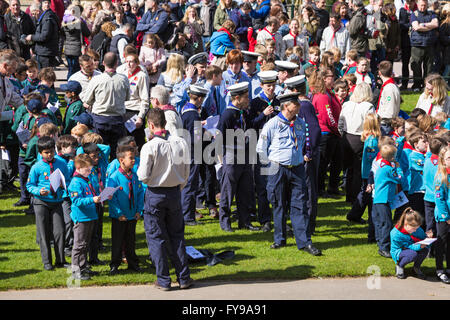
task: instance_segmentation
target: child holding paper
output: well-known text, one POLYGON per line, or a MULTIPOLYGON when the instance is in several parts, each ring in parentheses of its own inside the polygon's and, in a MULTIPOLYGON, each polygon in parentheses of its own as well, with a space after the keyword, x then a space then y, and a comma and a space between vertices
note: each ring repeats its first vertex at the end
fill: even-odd
POLYGON ((89 280, 90 276, 94 274, 88 267, 87 258, 88 249, 98 216, 96 208, 97 204, 100 204, 100 198, 96 193, 89 178, 93 167, 93 163, 90 157, 86 154, 82 154, 75 157, 74 164, 75 168, 75 172, 68 188, 72 204, 70 215, 74 223, 73 231, 74 235, 74 242, 72 252, 72 274, 75 279, 85 280, 89 280))
POLYGON ((414 270, 417 277, 424 280, 426 277, 420 269, 421 264, 427 256, 429 250, 429 246, 417 243, 428 237, 432 236, 431 232, 426 234, 422 228, 420 227, 423 219, 420 213, 409 207, 405 209, 396 225, 390 233, 391 241, 391 247, 390 251, 392 258, 396 264, 396 276, 400 279, 405 279, 404 267, 409 263, 414 262, 414 270))
POLYGON ((141 182, 139 181, 136 173, 133 169, 135 164, 135 147, 128 145, 123 145, 117 148, 117 158, 120 163, 119 169, 113 172, 108 181, 108 187, 119 188, 114 194, 112 198, 109 202, 109 215, 112 219, 112 227, 111 231, 112 243, 110 270, 110 275, 117 275, 119 267, 122 261, 122 247, 124 246, 125 255, 128 265, 128 269, 140 272, 139 261, 135 251, 135 242, 136 224, 142 214, 144 203, 144 189, 141 182))
POLYGON ((449 234, 450 230, 450 207, 449 186, 450 158, 450 146, 444 146, 439 153, 439 162, 434 184, 435 196, 435 215, 437 234, 437 240, 435 246, 435 250, 436 268, 437 276, 443 283, 450 284, 450 280, 448 277, 449 269, 444 270, 443 264, 444 256, 445 254, 447 269, 450 265, 450 238, 449 234))
POLYGON ((63 195, 64 191, 62 183, 55 191, 50 183, 50 177, 58 168, 67 180, 68 176, 67 167, 64 161, 55 158, 55 142, 53 138, 47 136, 39 138, 37 145, 42 159, 35 164, 31 169, 26 187, 31 194, 34 195, 33 205, 36 218, 36 225, 42 260, 45 270, 53 270, 50 240, 54 238, 55 262, 55 267, 67 267, 64 255, 64 221, 62 208, 63 195), (52 225, 52 228, 48 227, 52 225))
POLYGON ((37 122, 33 128, 31 133, 31 137, 28 143, 25 155, 24 162, 30 168, 40 159, 38 150, 37 146, 37 142, 40 137, 48 136, 55 140, 56 140, 58 133, 58 128, 47 118, 40 118, 37 122))
POLYGON ((62 134, 70 134, 71 130, 77 125, 77 121, 73 118, 80 115, 86 111, 81 100, 80 101, 79 95, 82 90, 80 83, 76 81, 70 81, 66 84, 62 84, 61 87, 62 90, 65 91, 65 96, 67 104, 67 107, 63 121, 63 127, 62 134))
POLYGON ((381 159, 380 168, 376 170, 374 181, 374 190, 373 199, 372 218, 375 229, 376 240, 379 248, 378 252, 382 257, 390 258, 390 246, 389 235, 392 228, 392 217, 391 206, 393 204, 396 193, 397 184, 401 184, 403 172, 399 165, 395 160, 397 150, 395 146, 390 144, 386 144, 380 147, 380 153, 381 159))

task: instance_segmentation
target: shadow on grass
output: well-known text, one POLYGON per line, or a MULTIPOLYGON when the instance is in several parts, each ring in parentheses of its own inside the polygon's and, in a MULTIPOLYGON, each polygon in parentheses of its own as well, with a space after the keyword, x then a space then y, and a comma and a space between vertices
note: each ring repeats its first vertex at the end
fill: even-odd
POLYGON ((35 274, 41 272, 42 270, 33 269, 29 269, 27 270, 23 270, 11 272, 7 273, 8 272, 0 272, 0 280, 4 280, 12 278, 16 278, 24 276, 31 274, 35 274))
POLYGON ((35 219, 34 215, 19 215, 21 216, 13 215, 10 215, 6 216, 0 216, 0 225, 2 228, 13 227, 22 227, 35 224, 35 219))

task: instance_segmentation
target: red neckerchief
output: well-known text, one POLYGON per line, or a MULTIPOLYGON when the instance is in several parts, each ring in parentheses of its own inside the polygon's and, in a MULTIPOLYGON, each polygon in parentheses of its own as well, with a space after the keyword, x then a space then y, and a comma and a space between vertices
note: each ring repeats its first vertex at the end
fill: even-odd
POLYGON ((220 32, 222 31, 227 33, 230 39, 232 39, 231 33, 225 28, 221 28, 217 31, 220 32))
POLYGON ((447 174, 450 174, 450 168, 446 168, 447 174))
POLYGON ((410 145, 408 141, 406 141, 405 140, 403 149, 407 149, 414 150, 414 148, 410 145))
POLYGON ((381 162, 381 164, 384 164, 389 166, 392 167, 392 166, 391 162, 388 161, 384 159, 382 159, 381 162))
POLYGON ((362 75, 362 81, 364 82, 365 77, 368 73, 369 72, 361 73, 357 68, 356 73, 357 73, 361 75, 362 75))
POLYGON ((98 165, 95 170, 97 171, 97 175, 99 183, 99 188, 100 194, 103 190, 104 186, 101 177, 102 179, 101 169, 98 165))
POLYGON ((296 44, 296 40, 297 34, 293 34, 290 30, 289 33, 293 38, 294 40, 294 46, 298 45, 296 44))
POLYGON ((417 3, 414 3, 414 7, 412 9, 410 8, 409 7, 407 3, 406 2, 404 7, 407 12, 411 12, 417 10, 417 3))
POLYGON ((161 106, 160 109, 164 111, 169 110, 176 112, 176 110, 172 105, 166 104, 168 105, 161 106))
POLYGON ((356 85, 353 85, 350 89, 350 93, 353 93, 356 87, 356 85))
POLYGON ((333 33, 330 43, 331 46, 335 37, 335 35, 341 28, 341 24, 337 30, 335 30, 332 26, 333 33))
MULTIPOLYGON (((434 105, 432 101, 431 104, 431 105, 427 114, 430 115, 431 115, 431 113, 433 109, 434 105)), ((432 94, 430 93, 431 98, 432 96, 432 94)))
POLYGON ((357 62, 353 62, 355 63, 350 64, 347 68, 344 74, 344 77, 350 69, 350 68, 355 67, 357 67, 357 62))
POLYGON ((438 165, 439 157, 438 155, 432 154, 430 158, 431 161, 433 165, 436 165, 434 166, 438 165))
POLYGON ((396 224, 396 227, 402 234, 409 235, 415 244, 416 243, 421 241, 424 239, 420 239, 407 232, 404 228, 404 227, 400 229, 399 228, 396 224))
POLYGON ((129 192, 128 196, 129 200, 129 205, 130 211, 133 207, 134 199, 133 185, 132 180, 133 177, 131 169, 129 173, 126 173, 120 166, 119 168, 119 172, 125 176, 128 180, 128 186, 129 192))
POLYGON ((271 35, 272 39, 276 42, 275 38, 275 34, 272 33, 268 31, 266 27, 264 27, 263 30, 264 30, 271 35))
POLYGON ((160 137, 161 138, 167 140, 168 132, 169 131, 162 129, 164 130, 154 132, 153 135, 154 136, 160 137))
POLYGON ((312 62, 314 61, 308 60, 309 63, 314 66, 317 67, 317 63, 312 62))
POLYGON ((381 87, 381 88, 378 101, 377 105, 376 112, 378 112, 379 106, 381 100, 381 96, 385 86, 391 83, 394 84, 395 84, 395 82, 393 78, 390 78, 386 81, 385 81, 381 87))
POLYGON ((88 185, 93 196, 93 197, 97 196, 95 190, 95 189, 92 184, 89 178, 87 178, 83 176, 77 172, 75 172, 74 175, 74 177, 78 177, 84 180, 88 185))
POLYGON ((381 155, 380 152, 378 152, 376 157, 376 161, 381 159, 381 155))
POLYGON ((128 74, 128 79, 132 78, 134 76, 140 71, 141 71, 141 69, 139 65, 131 75, 128 74))

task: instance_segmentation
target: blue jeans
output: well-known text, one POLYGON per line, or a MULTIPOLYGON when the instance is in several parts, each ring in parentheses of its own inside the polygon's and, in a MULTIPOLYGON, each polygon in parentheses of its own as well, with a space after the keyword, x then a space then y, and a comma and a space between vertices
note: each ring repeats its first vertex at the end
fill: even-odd
POLYGON ((408 249, 401 251, 400 255, 399 256, 398 265, 402 268, 408 264, 412 262, 414 262, 414 267, 420 267, 425 258, 427 257, 429 250, 428 248, 423 248, 422 250, 418 251, 408 249))
POLYGON ((80 57, 76 56, 66 56, 66 58, 68 66, 67 80, 69 79, 71 75, 81 70, 78 59, 80 57))

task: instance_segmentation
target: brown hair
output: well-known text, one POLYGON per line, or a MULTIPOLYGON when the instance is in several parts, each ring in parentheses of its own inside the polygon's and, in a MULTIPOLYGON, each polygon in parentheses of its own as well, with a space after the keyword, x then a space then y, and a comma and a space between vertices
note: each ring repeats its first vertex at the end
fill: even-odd
POLYGON ((392 137, 388 136, 381 136, 378 140, 378 149, 381 150, 382 146, 387 145, 393 145, 395 148, 395 142, 392 137))
POLYGON ((76 169, 85 168, 92 166, 93 166, 93 162, 91 158, 88 154, 80 154, 76 156, 74 160, 74 164, 76 169))
POLYGON ((101 144, 103 143, 103 139, 102 138, 99 134, 91 132, 87 132, 87 133, 83 135, 81 142, 82 145, 89 143, 101 144))
POLYGON ((396 117, 391 120, 391 126, 394 130, 401 127, 404 127, 405 123, 405 119, 404 119, 400 117, 396 117))
POLYGON ((34 68, 38 69, 38 64, 36 60, 34 59, 27 59, 25 63, 28 68, 34 68))
POLYGON ((227 54, 226 59, 226 63, 229 64, 239 63, 243 64, 244 59, 241 51, 237 49, 233 49, 227 54))
POLYGON ((354 49, 349 50, 346 54, 346 57, 353 61, 356 61, 358 58, 358 52, 354 49))
POLYGON ((47 81, 50 82, 55 82, 56 80, 56 75, 52 67, 45 67, 47 68, 43 68, 40 70, 38 78, 41 80, 47 81))
MULTIPOLYGON (((391 62, 386 60, 385 61, 381 61, 378 66, 378 69, 382 76, 387 77, 391 77, 392 75, 393 70, 393 66, 391 62)), ((359 59, 358 62, 360 61, 359 59)))
POLYGON ((384 144, 379 148, 380 152, 380 156, 385 160, 389 161, 393 161, 392 160, 397 151, 397 149, 395 145, 389 144, 384 144))
POLYGON ((423 219, 419 212, 418 212, 414 210, 410 207, 407 207, 403 212, 396 225, 397 229, 401 229, 403 228, 405 224, 410 225, 414 227, 418 227, 421 226, 423 219))
POLYGON ((217 77, 217 75, 222 74, 222 69, 219 67, 215 65, 208 65, 205 71, 205 76, 206 80, 211 80, 215 74, 217 77))
POLYGON ((82 124, 78 124, 73 128, 71 130, 71 134, 74 135, 81 137, 87 133, 88 133, 89 129, 86 125, 82 124))
POLYGON ((55 124, 51 123, 45 123, 40 126, 38 130, 40 136, 56 136, 58 133, 58 128, 55 124))
POLYGON ((425 115, 419 115, 417 118, 417 119, 419 123, 419 129, 426 133, 431 132, 433 131, 435 127, 437 122, 436 121, 434 118, 427 114, 423 114, 425 115))

